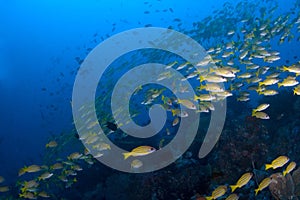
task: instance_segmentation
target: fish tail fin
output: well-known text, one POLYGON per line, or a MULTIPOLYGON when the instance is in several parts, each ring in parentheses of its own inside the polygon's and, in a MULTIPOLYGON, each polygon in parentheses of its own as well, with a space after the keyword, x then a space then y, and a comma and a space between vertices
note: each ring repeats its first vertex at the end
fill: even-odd
POLYGON ((271 164, 266 164, 265 166, 265 170, 267 170, 273 167, 272 166, 271 164))
POLYGON ((175 116, 176 114, 176 110, 172 109, 171 112, 172 112, 172 116, 175 116))
POLYGON ((213 197, 205 197, 206 200, 213 200, 213 197))
POLYGON ((260 188, 256 189, 255 190, 255 195, 257 195, 260 190, 258 189, 260 188))
POLYGON ((278 83, 278 88, 279 88, 283 85, 281 83, 278 83))
MULTIPOLYGON (((21 190, 22 194, 23 193, 28 189, 26 187, 22 187, 21 190)), ((24 196, 23 195, 23 197, 24 197, 24 196)))
POLYGON ((252 114, 252 116, 254 116, 256 112, 256 109, 253 109, 252 114))
POLYGON ((230 188, 231 188, 231 192, 234 192, 238 187, 238 185, 231 185, 230 188))
POLYGON ((282 71, 288 71, 288 67, 284 66, 283 67, 282 71))
POLYGON ((194 101, 200 100, 198 99, 200 98, 196 95, 194 95, 194 101))
POLYGON ((124 157, 124 161, 125 160, 129 157, 131 156, 131 152, 126 152, 128 153, 123 153, 124 157))
POLYGON ((199 79, 200 77, 200 83, 204 81, 204 79, 205 81, 204 76, 200 76, 199 79))
POLYGON ((284 177, 287 173, 287 171, 283 171, 283 175, 284 177))

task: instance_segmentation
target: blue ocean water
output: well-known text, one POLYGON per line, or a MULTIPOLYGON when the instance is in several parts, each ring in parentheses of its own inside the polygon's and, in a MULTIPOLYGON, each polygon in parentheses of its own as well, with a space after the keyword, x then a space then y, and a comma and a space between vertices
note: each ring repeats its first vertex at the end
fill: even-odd
MULTIPOLYGON (((194 24, 211 17, 208 21, 212 21, 224 12, 231 11, 239 2, 231 0, 201 1, 172 1, 168 0, 126 1, 121 0, 113 1, 102 0, 74 1, 39 1, 35 0, 25 1, 14 0, 7 2, 2 2, 0 16, 1 21, 0 38, 0 89, 1 93, 0 138, 0 175, 6 179, 0 186, 9 186, 11 191, 0 193, 0 198, 19 198, 22 178, 18 176, 19 169, 33 164, 50 166, 56 162, 62 162, 68 154, 83 148, 77 137, 72 114, 72 99, 73 85, 81 63, 92 49, 104 40, 123 31, 146 26, 168 28, 184 33, 196 40, 207 50, 211 47, 218 47, 230 41, 226 31, 223 37, 217 28, 224 26, 229 30, 234 29, 232 22, 225 18, 215 22, 216 28, 209 23, 206 28, 194 24), (58 140, 58 151, 44 147, 50 140, 58 140)), ((295 156, 299 150, 283 133, 279 136, 270 134, 263 135, 262 143, 257 146, 246 144, 239 151, 249 152, 249 160, 238 160, 246 163, 242 167, 226 163, 213 158, 223 156, 213 151, 213 155, 203 160, 196 157, 199 147, 194 147, 192 159, 181 159, 169 168, 142 176, 147 182, 143 196, 126 196, 135 183, 127 180, 139 179, 138 174, 128 177, 120 172, 115 171, 96 161, 94 165, 83 165, 84 171, 78 171, 77 181, 63 193, 64 189, 54 187, 56 180, 48 180, 50 187, 47 192, 53 199, 114 199, 118 198, 129 199, 191 199, 209 195, 220 184, 230 184, 241 175, 243 171, 253 171, 253 162, 261 164, 274 160, 278 155, 295 156), (190 176, 194 184, 189 188, 183 187, 184 182, 168 187, 166 181, 172 182, 172 176, 177 178, 190 176), (121 196, 113 195, 112 183, 122 183, 129 186, 126 191, 119 189, 115 190, 121 196), (264 140, 275 146, 281 146, 275 142, 284 143, 284 148, 275 153, 272 148, 263 148, 264 140), (185 194, 173 194, 177 187, 181 187, 185 194), (264 155, 266 160, 254 161, 261 155, 262 151, 266 151, 264 155), (237 174, 231 175, 229 168, 236 168, 237 174), (153 189, 157 186, 165 195, 159 196, 159 190, 153 189), (196 181, 197 177, 206 177, 203 181, 196 181), (218 169, 228 167, 227 171, 218 169), (209 174, 207 177, 200 173, 209 174), (200 172, 195 172, 198 167, 200 172), (164 175, 156 174, 160 172, 164 175)), ((267 9, 274 5, 274 14, 266 13, 264 17, 259 14, 261 9, 248 18, 254 19, 247 26, 248 30, 258 30, 261 24, 256 22, 263 18, 270 29, 274 26, 273 20, 280 16, 289 16, 286 24, 279 20, 283 27, 279 34, 285 34, 285 26, 293 25, 293 29, 289 30, 288 36, 294 34, 290 41, 278 42, 280 35, 262 42, 267 47, 271 46, 269 50, 280 52, 280 60, 273 63, 266 63, 262 60, 255 61, 260 67, 269 66, 275 70, 282 66, 291 66, 299 61, 299 25, 292 20, 299 18, 299 0, 279 1, 262 1, 260 6, 267 9)), ((290 130, 298 139, 299 131, 299 115, 294 115, 300 110, 295 102, 300 98, 292 94, 293 88, 282 89, 277 96, 267 97, 261 101, 270 103, 270 121, 248 119, 251 126, 259 129, 259 135, 276 124, 284 130, 290 130)), ((251 109, 258 106, 262 97, 251 91, 250 102, 239 102, 235 100, 238 96, 238 92, 245 90, 251 84, 246 84, 243 88, 232 91, 233 96, 228 98, 227 112, 229 120, 225 124, 228 130, 243 134, 243 125, 238 126, 243 119, 251 115, 251 109)), ((152 141, 157 148, 162 138, 167 141, 173 139, 176 128, 170 126, 171 136, 165 136, 164 132, 152 141)), ((242 45, 256 42, 261 39, 248 41, 244 38, 235 38, 236 44, 242 45)), ((255 198, 244 194, 247 190, 257 186, 254 180, 249 187, 241 191, 243 199, 255 198)), ((228 151, 223 144, 228 140, 224 139, 217 144, 218 151, 228 151)), ((119 144, 129 151, 138 145, 119 144)), ((281 81, 290 74, 279 70, 281 81)), ((124 65, 116 74, 123 74, 129 67, 124 65)), ((169 64, 173 58, 155 60, 169 64)), ((111 134, 110 140, 118 140, 120 136, 111 134)), ((244 64, 232 66, 239 69, 246 69, 244 64)), ((226 81, 225 86, 228 87, 236 81, 226 81)), ((35 175, 28 174, 27 181, 34 179, 35 175)), ((173 114, 169 113, 169 124, 173 121, 173 114)), ((266 199, 271 199, 271 193, 264 193, 266 199)), ((238 156, 232 153, 228 156, 234 160, 238 156)), ((142 124, 148 124, 148 120, 136 121, 142 124)), ((255 136, 244 136, 249 142, 255 136)), ((133 65, 145 61, 136 59, 133 65)), ((264 80, 271 72, 261 76, 264 80)), ((41 188, 45 189, 44 182, 40 182, 41 188)), ((248 8, 241 6, 241 13, 248 8)), ((252 5, 258 2, 245 1, 252 5)), ((292 159, 299 162, 299 158, 293 157, 292 159)), ((138 101, 142 102, 144 95, 138 101)), ((275 90, 279 91, 276 85, 275 90)))

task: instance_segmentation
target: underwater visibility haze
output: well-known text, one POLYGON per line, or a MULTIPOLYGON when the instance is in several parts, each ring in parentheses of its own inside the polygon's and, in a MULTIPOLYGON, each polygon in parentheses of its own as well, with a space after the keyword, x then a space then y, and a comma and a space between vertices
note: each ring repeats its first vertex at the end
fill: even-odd
POLYGON ((246 0, 185 1, 157 0, 130 1, 86 0, 61 0, 1 1, 0 56, 1 125, 0 138, 0 199, 90 199, 109 200, 122 199, 126 200, 143 199, 148 200, 258 199, 295 200, 300 198, 300 146, 300 47, 300 0, 264 0, 260 1, 246 0))

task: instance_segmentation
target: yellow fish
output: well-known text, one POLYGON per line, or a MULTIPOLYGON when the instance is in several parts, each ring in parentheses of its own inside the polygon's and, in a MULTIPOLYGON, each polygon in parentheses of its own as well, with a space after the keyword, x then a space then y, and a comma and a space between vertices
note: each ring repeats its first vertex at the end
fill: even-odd
POLYGON ((46 172, 44 173, 40 176, 39 175, 38 180, 45 180, 51 177, 52 175, 53 177, 53 173, 46 172))
POLYGON ((178 103, 183 105, 184 106, 189 109, 195 110, 196 108, 195 104, 193 103, 189 100, 185 99, 180 99, 182 100, 178 99, 178 103))
POLYGON ((209 94, 202 94, 198 96, 195 95, 194 98, 195 102, 196 100, 205 101, 211 101, 216 99, 216 97, 209 94))
POLYGON ((214 92, 222 92, 224 91, 224 87, 223 89, 219 84, 213 83, 206 83, 206 85, 202 85, 198 88, 197 89, 201 90, 203 89, 207 91, 214 92))
POLYGON ((253 109, 253 114, 255 112, 262 111, 266 109, 271 105, 269 104, 263 104, 259 105, 256 109, 253 109))
POLYGON ((147 155, 155 151, 156 151, 156 149, 150 146, 140 146, 136 148, 135 148, 130 152, 123 153, 124 157, 124 160, 131 156, 133 156, 134 157, 147 155))
POLYGON ((259 191, 261 191, 267 187, 268 187, 272 180, 270 180, 272 179, 268 177, 263 180, 262 181, 259 185, 257 189, 255 189, 255 195, 257 195, 259 191))
POLYGON ((293 77, 289 76, 280 83, 278 83, 278 87, 285 86, 283 87, 288 87, 297 85, 299 83, 296 79, 296 77, 293 77))
POLYGON ((37 172, 41 170, 41 167, 37 165, 29 165, 31 166, 25 167, 19 170, 19 176, 20 176, 27 172, 28 173, 32 173, 37 172))
POLYGON ((239 198, 240 197, 236 194, 232 194, 228 196, 225 200, 238 200, 239 198))
POLYGON ((28 199, 37 199, 36 195, 30 192, 26 192, 18 195, 20 196, 18 197, 22 197, 28 199))
POLYGON ((218 187, 211 193, 213 194, 209 197, 206 197, 207 200, 213 200, 218 198, 222 196, 226 193, 227 189, 227 186, 223 185, 218 187))
POLYGON ((298 74, 300 73, 300 66, 298 66, 294 65, 289 67, 283 66, 283 71, 286 71, 298 74))
POLYGON ((253 175, 252 173, 247 173, 243 174, 237 182, 236 185, 231 185, 230 187, 233 193, 237 188, 240 188, 244 186, 249 182, 253 175))
POLYGON ((266 78, 268 79, 263 80, 265 81, 259 82, 259 86, 265 85, 269 86, 267 85, 273 85, 279 82, 279 79, 275 78, 266 78))
POLYGON ((221 76, 215 75, 208 75, 206 76, 200 76, 200 82, 205 81, 212 83, 219 83, 226 82, 227 80, 227 79, 221 76))
POLYGON ((76 160, 82 157, 82 154, 77 152, 75 152, 73 153, 68 156, 68 160, 76 160))
POLYGON ((46 198, 47 198, 51 197, 44 191, 42 191, 38 193, 38 196, 46 198))
POLYGON ((215 73, 216 75, 221 76, 228 78, 234 78, 235 76, 234 72, 231 71, 231 70, 223 68, 214 68, 216 69, 210 68, 209 72, 211 73, 215 73))
POLYGON ((296 163, 295 162, 291 162, 283 172, 283 176, 284 176, 292 171, 296 168, 296 163))
POLYGON ((255 112, 251 114, 253 115, 251 116, 253 116, 260 119, 270 119, 270 117, 268 116, 269 115, 263 112, 255 112))
POLYGON ((54 164, 49 168, 52 170, 56 170, 64 168, 62 167, 64 166, 60 163, 56 163, 54 164))
POLYGON ((284 166, 289 160, 289 158, 285 156, 279 156, 279 157, 274 160, 273 160, 271 164, 266 164, 265 166, 265 170, 267 170, 271 168, 274 169, 284 166))
POLYGON ((262 94, 266 96, 272 96, 277 94, 279 93, 275 90, 270 89, 268 90, 264 90, 259 92, 259 94, 262 94))
POLYGON ((9 191, 9 187, 7 186, 1 186, 0 188, 0 192, 5 192, 9 191))
POLYGON ((57 146, 58 145, 56 141, 52 140, 54 141, 50 141, 50 142, 46 144, 46 148, 53 148, 57 146))

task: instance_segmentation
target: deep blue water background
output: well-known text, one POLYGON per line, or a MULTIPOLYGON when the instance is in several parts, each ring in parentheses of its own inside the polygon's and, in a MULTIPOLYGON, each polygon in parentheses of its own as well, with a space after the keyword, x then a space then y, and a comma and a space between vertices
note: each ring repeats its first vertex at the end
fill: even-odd
MULTIPOLYGON (((0 76, 1 107, 0 122, 1 126, 0 135, 0 175, 5 174, 7 180, 15 178, 19 169, 27 164, 42 164, 41 159, 47 142, 50 136, 70 131, 73 127, 72 122, 72 114, 70 104, 73 84, 79 64, 75 61, 75 57, 84 58, 87 52, 86 48, 92 48, 101 42, 101 37, 107 38, 106 34, 111 35, 133 28, 143 27, 147 24, 166 28, 174 24, 173 19, 180 18, 184 23, 183 27, 191 28, 192 23, 198 21, 212 14, 214 10, 221 9, 225 1, 235 4, 235 0, 224 0, 204 1, 184 0, 174 1, 169 0, 133 1, 117 0, 113 1, 105 0, 66 0, 62 1, 58 0, 32 0, 26 1, 16 0, 6 1, 2 0, 0 8, 0 76), (148 10, 150 14, 143 13, 148 10), (161 11, 167 8, 167 12, 161 11), (161 10, 157 14, 155 10, 161 10), (172 8, 173 12, 168 9, 172 8)), ((283 61, 290 58, 291 52, 297 51, 297 44, 281 45, 283 61)), ((288 1, 280 0, 279 11, 283 11, 291 6, 294 1, 288 1)))

